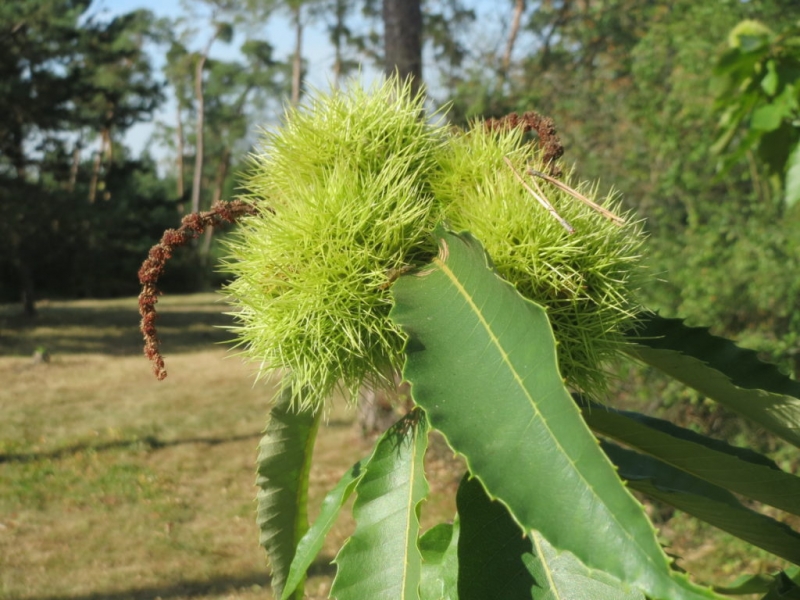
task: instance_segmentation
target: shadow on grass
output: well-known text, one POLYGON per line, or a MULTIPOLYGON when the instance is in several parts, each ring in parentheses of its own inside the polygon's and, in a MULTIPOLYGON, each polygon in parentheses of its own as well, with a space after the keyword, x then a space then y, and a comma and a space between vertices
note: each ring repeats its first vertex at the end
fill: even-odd
MULTIPOLYGON (((243 590, 257 586, 265 588, 270 585, 270 576, 266 573, 259 572, 233 576, 225 576, 203 581, 181 581, 165 586, 154 586, 129 589, 117 592, 96 592, 72 596, 51 596, 27 597, 23 600, 150 600, 183 597, 202 597, 213 594, 230 593, 243 590)), ((309 576, 324 576, 332 578, 335 574, 335 567, 330 564, 316 562, 309 569, 309 576)))
POLYGON ((103 443, 82 443, 42 452, 16 453, 0 454, 0 464, 5 463, 17 462, 21 463, 47 459, 58 459, 86 451, 94 451, 99 452, 123 448, 130 448, 156 450, 186 444, 203 444, 211 446, 260 438, 264 434, 260 432, 224 437, 195 437, 173 440, 161 440, 154 436, 145 436, 141 438, 126 440, 120 440, 103 443))
MULTIPOLYGON (((124 448, 135 449, 157 450, 185 444, 203 444, 211 446, 255 439, 259 439, 263 436, 263 432, 256 432, 224 437, 193 437, 174 440, 161 440, 155 436, 150 435, 139 438, 124 440, 118 440, 102 443, 80 443, 47 451, 0 454, 0 464, 7 463, 23 463, 51 459, 59 459, 86 451, 100 452, 124 448)), ((351 422, 346 420, 332 419, 326 423, 326 427, 340 428, 353 426, 351 422)))
MULTIPOLYGON (((29 356, 39 347, 45 347, 51 355, 93 353, 120 356, 141 354, 143 344, 139 326, 139 316, 135 307, 52 306, 42 308, 37 319, 21 319, 0 315, 0 356, 29 356)), ((225 306, 188 303, 182 306, 165 306, 160 309, 157 324, 164 349, 168 353, 180 353, 208 349, 213 345, 233 341, 234 335, 225 329, 234 325, 234 319, 224 312, 225 306)))

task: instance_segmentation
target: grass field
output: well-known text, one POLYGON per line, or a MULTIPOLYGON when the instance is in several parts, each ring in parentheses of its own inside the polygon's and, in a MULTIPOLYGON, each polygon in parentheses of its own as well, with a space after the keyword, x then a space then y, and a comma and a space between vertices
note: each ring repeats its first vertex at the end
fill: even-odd
MULTIPOLYGON (((215 294, 164 298, 160 303, 160 331, 170 376, 158 383, 141 353, 136 299, 41 303, 39 317, 30 323, 15 317, 16 306, 0 308, 0 584, 0 599, 40 599, 271 598, 266 564, 254 520, 254 460, 274 388, 270 383, 253 385, 253 370, 227 351, 228 334, 217 326, 231 324, 215 294), (51 354, 50 363, 36 363, 30 357, 41 346, 51 354)), ((345 470, 371 448, 354 424, 355 414, 339 402, 319 436, 311 479, 311 513, 345 470)), ((353 525, 343 514, 306 588, 315 596, 326 597, 332 575, 331 559, 353 525)), ((429 525, 453 513, 452 500, 440 494, 425 513, 429 525)), ((443 474, 434 490, 455 485, 460 473, 443 474)))
MULTIPOLYGON (((169 377, 158 383, 141 353, 136 299, 41 303, 39 318, 29 322, 15 316, 18 307, 0 308, 0 599, 55 600, 234 598, 270 598, 268 572, 254 521, 254 459, 274 388, 270 383, 253 385, 253 370, 227 351, 227 333, 218 326, 231 323, 215 294, 164 298, 159 304, 161 332, 169 377), (49 363, 37 363, 31 358, 37 348, 46 348, 52 357, 49 363)), ((780 562, 691 521, 676 517, 661 532, 672 553, 683 556, 682 566, 708 580, 729 581, 742 573, 777 567, 780 562)), ((311 478, 311 516, 326 492, 352 463, 368 453, 369 446, 354 423, 355 413, 339 403, 320 433, 311 478)), ((453 494, 461 473, 440 442, 427 465, 434 494, 423 510, 423 526, 429 526, 453 515, 453 494)), ((333 573, 330 562, 353 525, 344 513, 313 569, 307 588, 311 597, 326 597, 333 573)))

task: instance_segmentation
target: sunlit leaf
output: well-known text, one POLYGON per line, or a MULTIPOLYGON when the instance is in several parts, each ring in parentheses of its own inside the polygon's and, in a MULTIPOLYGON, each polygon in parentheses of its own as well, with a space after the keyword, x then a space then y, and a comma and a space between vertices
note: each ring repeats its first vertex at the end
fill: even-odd
POLYGON ((791 116, 791 111, 788 111, 786 105, 775 103, 770 103, 758 107, 753 112, 750 125, 754 130, 766 132, 776 130, 781 124, 784 118, 791 116))
POLYGON ((533 600, 571 600, 583 598, 594 600, 646 600, 641 592, 630 589, 605 573, 589 569, 568 552, 557 552, 540 533, 535 531, 530 533, 534 550, 532 554, 523 557, 527 567, 534 577, 537 584, 533 596, 533 600))
POLYGON ((358 482, 362 479, 365 471, 362 465, 363 461, 359 461, 346 472, 337 484, 326 496, 323 501, 317 518, 300 541, 290 567, 281 600, 287 600, 302 581, 308 569, 320 551, 326 536, 335 522, 343 505, 347 501, 358 482))
POLYGON ((405 376, 412 384, 412 396, 427 412, 432 425, 443 433, 454 450, 465 456, 470 472, 482 482, 490 497, 500 499, 524 530, 538 530, 558 550, 569 550, 590 568, 605 571, 617 579, 638 587, 654 598, 674 600, 715 597, 710 591, 693 586, 680 575, 673 574, 642 508, 627 491, 583 421, 562 380, 556 362, 555 340, 544 310, 521 296, 489 267, 481 246, 472 236, 441 233, 439 256, 419 274, 401 277, 392 288, 396 304, 391 315, 409 336, 405 376))
MULTIPOLYGON (((272 586, 276 597, 280 597, 299 541, 308 529, 307 505, 308 497, 308 478, 315 439, 321 416, 321 410, 314 414, 309 410, 297 411, 292 408, 291 390, 285 389, 270 413, 270 419, 259 447, 256 484, 259 489, 257 496, 257 521, 260 531, 260 543, 266 550, 272 572, 272 586)), ((296 598, 303 598, 302 584, 298 581, 296 598)))
POLYGON ((419 505, 427 495, 428 487, 424 477, 423 460, 427 442, 427 425, 424 415, 417 409, 388 430, 377 443, 373 456, 364 467, 365 473, 356 488, 357 497, 353 507, 356 529, 336 556, 337 573, 331 591, 332 596, 340 600, 414 600, 418 598, 422 560, 417 544, 419 529, 419 505))
POLYGON ((458 542, 460 534, 460 523, 457 516, 453 524, 445 523, 437 525, 426 532, 419 540, 418 544, 423 561, 420 588, 420 600, 458 600, 458 542))
POLYGON ((767 73, 761 81, 761 87, 766 94, 773 97, 777 91, 779 82, 779 78, 774 59, 770 59, 766 65, 767 69, 767 73))
POLYGON ((787 207, 793 207, 800 199, 800 143, 797 143, 792 150, 787 161, 786 170, 784 200, 787 207))

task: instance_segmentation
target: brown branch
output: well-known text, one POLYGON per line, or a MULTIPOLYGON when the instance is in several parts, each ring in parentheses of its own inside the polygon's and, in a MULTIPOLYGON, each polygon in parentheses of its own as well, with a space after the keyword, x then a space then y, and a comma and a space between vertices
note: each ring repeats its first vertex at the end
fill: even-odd
POLYGON ((522 16, 526 8, 526 0, 516 0, 508 38, 505 51, 501 63, 502 80, 505 80, 508 76, 510 69, 512 55, 520 28, 522 16))
POLYGON ((486 120, 485 126, 489 131, 504 130, 516 128, 523 128, 525 132, 535 131, 539 138, 539 143, 544 152, 543 161, 548 167, 549 174, 558 178, 562 173, 556 162, 564 153, 564 149, 559 137, 553 120, 543 116, 533 111, 527 111, 520 116, 515 112, 498 119, 491 118, 486 120))
POLYGON ((159 243, 151 248, 138 273, 142 290, 139 296, 139 310, 141 317, 140 327, 144 340, 144 354, 153 364, 154 373, 159 380, 163 380, 167 374, 163 357, 159 348, 160 342, 157 336, 156 324, 157 314, 155 306, 161 293, 157 286, 158 280, 164 272, 166 264, 176 249, 187 244, 204 232, 207 227, 236 222, 241 216, 256 213, 256 208, 240 200, 235 200, 230 202, 216 202, 209 211, 189 214, 184 217, 179 228, 165 231, 159 243))

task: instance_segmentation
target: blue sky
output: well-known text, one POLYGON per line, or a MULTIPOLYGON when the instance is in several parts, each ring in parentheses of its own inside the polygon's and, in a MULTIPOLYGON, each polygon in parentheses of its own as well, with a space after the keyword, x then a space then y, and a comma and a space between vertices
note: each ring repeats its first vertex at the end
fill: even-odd
MULTIPOLYGON (((146 9, 151 11, 158 17, 166 17, 175 18, 188 15, 180 0, 95 0, 91 10, 98 12, 107 12, 110 16, 138 9, 146 9)), ((306 30, 304 37, 304 54, 309 62, 309 71, 314 72, 323 67, 326 61, 332 62, 332 50, 327 44, 323 32, 313 25, 306 30)), ((265 26, 262 36, 275 46, 279 56, 289 55, 293 47, 293 30, 285 17, 278 12, 265 26)), ((236 39, 230 44, 216 43, 212 49, 212 56, 222 58, 235 55, 236 48, 241 44, 242 39, 236 39)), ((203 30, 209 29, 201 19, 197 25, 199 30, 197 46, 203 42, 203 30)), ((199 13, 203 4, 195 2, 199 13)))

